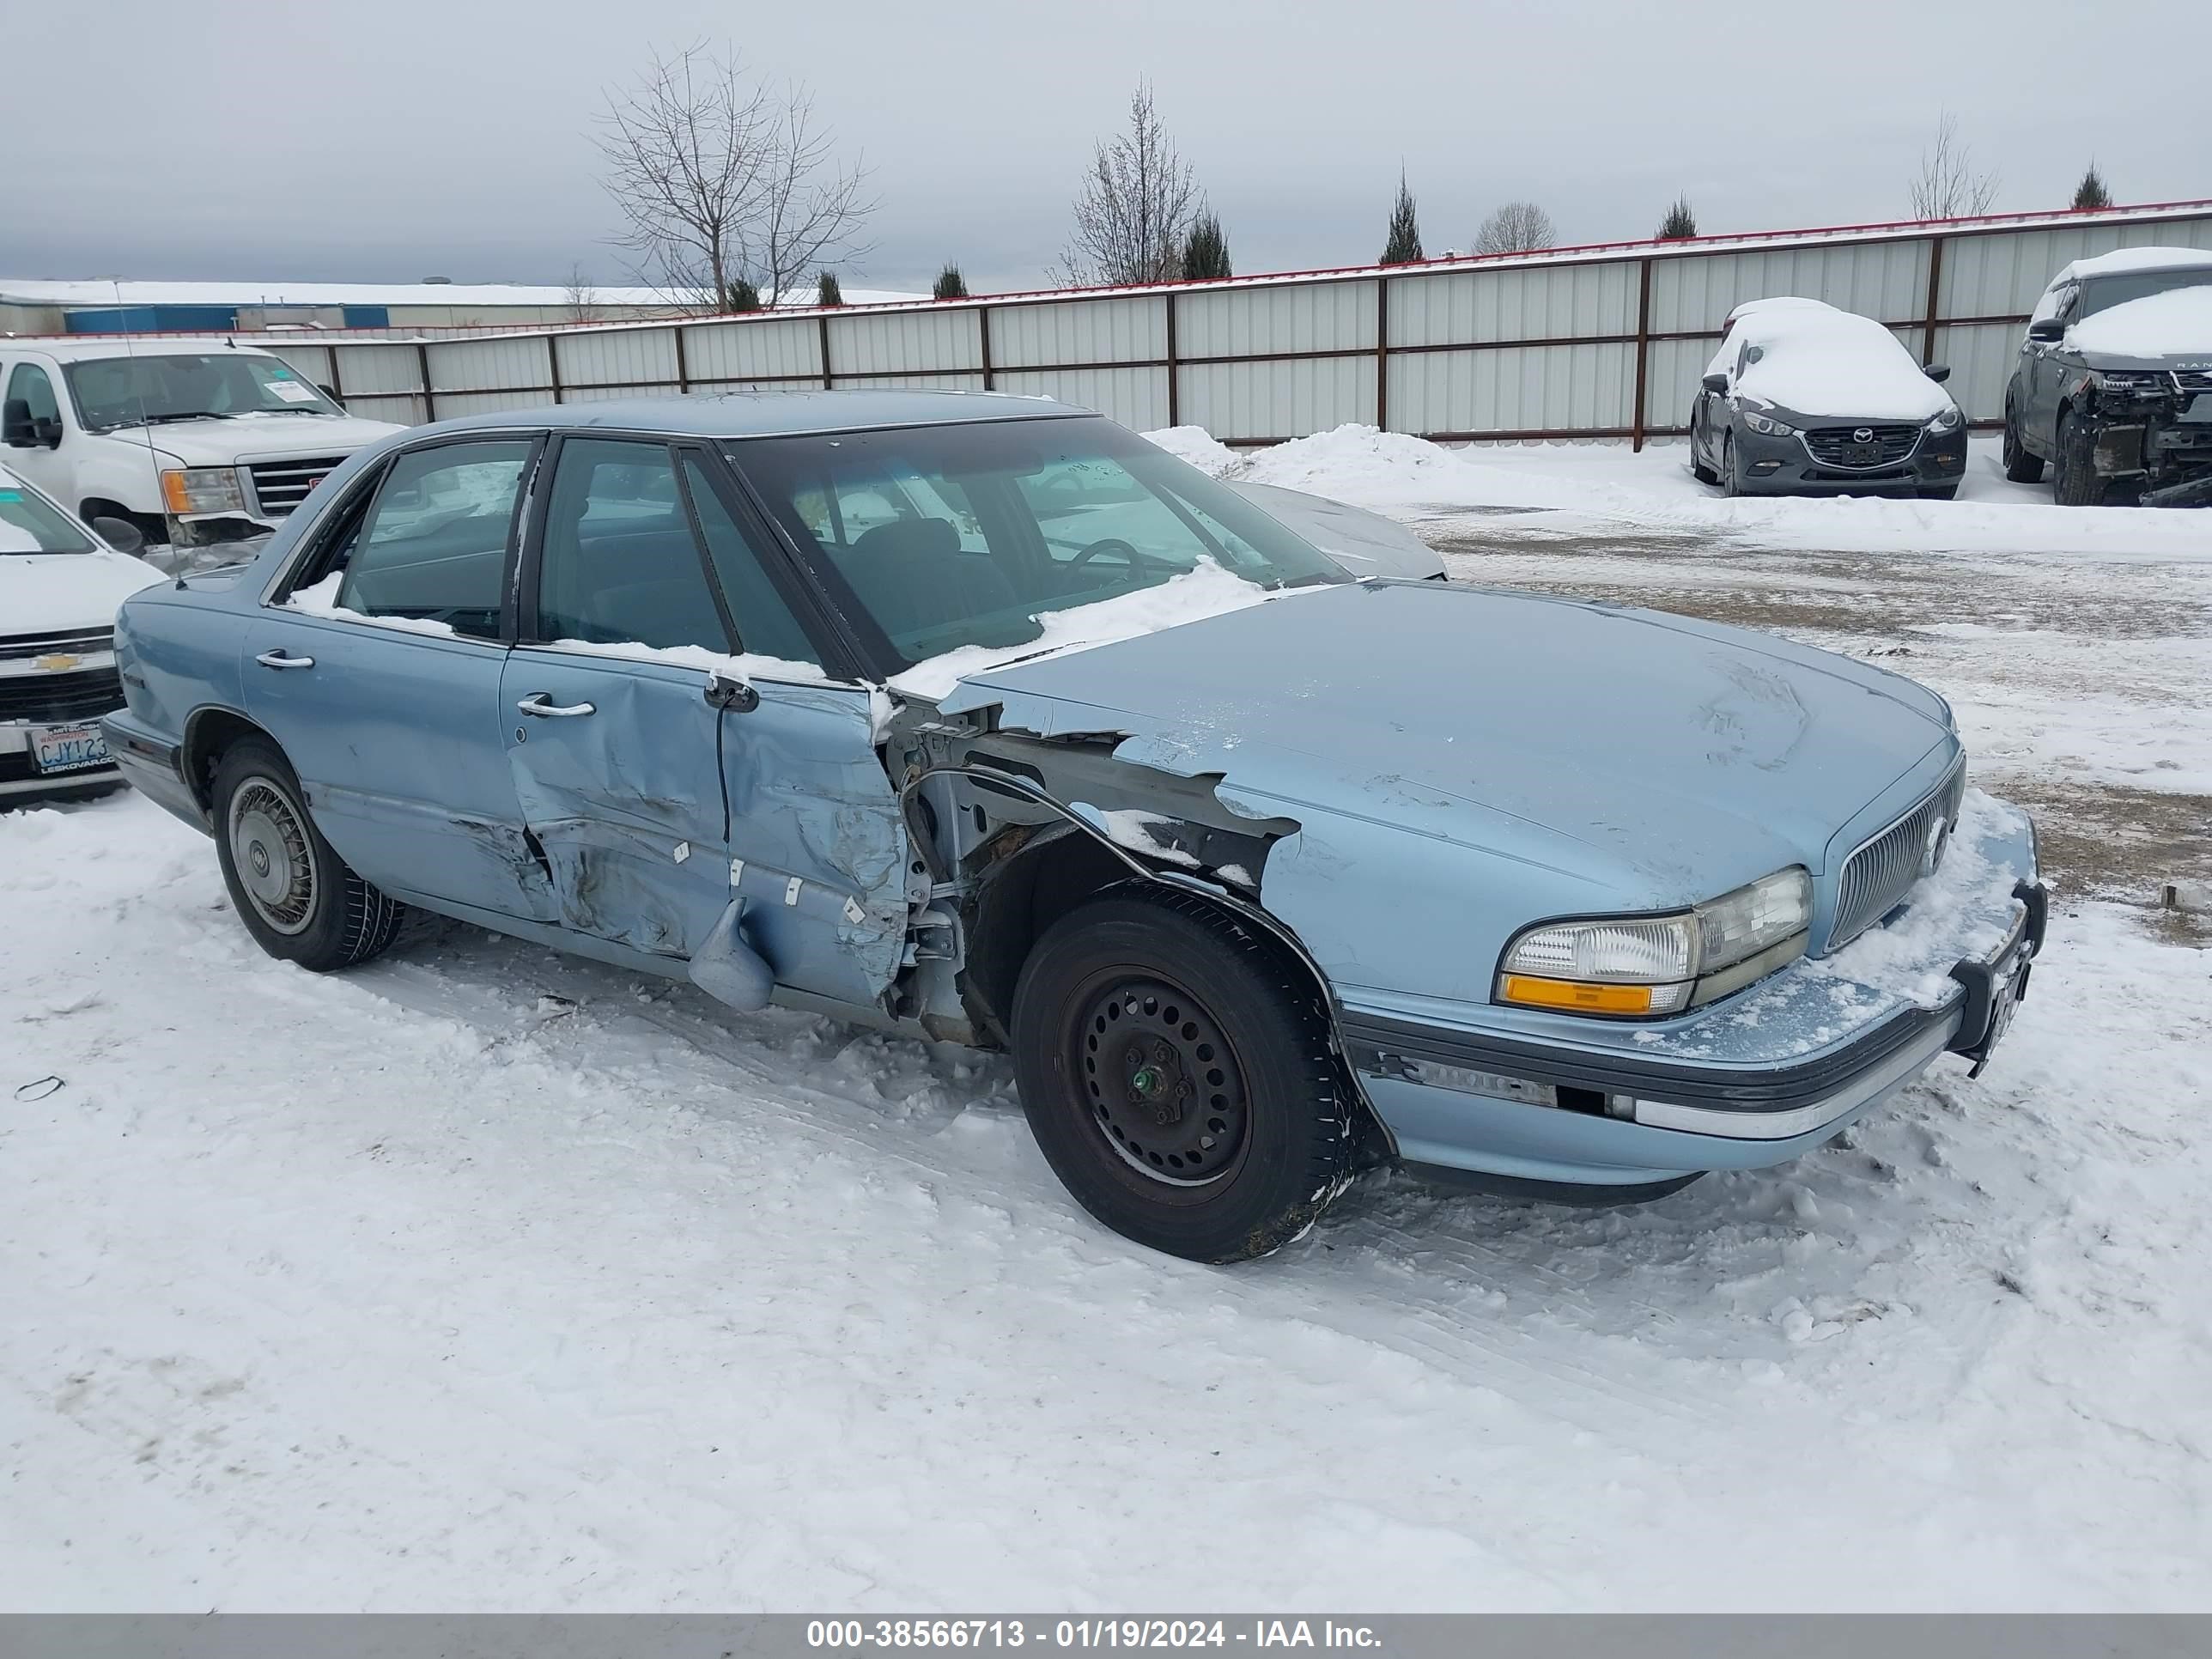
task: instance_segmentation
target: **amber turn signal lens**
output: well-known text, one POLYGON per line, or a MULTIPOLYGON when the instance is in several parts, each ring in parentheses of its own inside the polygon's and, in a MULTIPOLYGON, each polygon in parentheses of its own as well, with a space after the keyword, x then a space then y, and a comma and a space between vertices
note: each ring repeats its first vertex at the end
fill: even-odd
POLYGON ((1510 974, 1502 977, 1501 992, 1504 1000, 1522 1005, 1576 1012, 1632 1015, 1650 1013, 1653 1006, 1653 990, 1650 986, 1575 981, 1510 974))

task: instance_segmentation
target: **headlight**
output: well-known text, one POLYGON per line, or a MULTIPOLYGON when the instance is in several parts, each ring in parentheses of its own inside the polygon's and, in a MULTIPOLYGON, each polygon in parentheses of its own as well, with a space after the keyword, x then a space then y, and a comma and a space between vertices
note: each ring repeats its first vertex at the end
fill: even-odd
POLYGON ((1802 867, 1790 867, 1685 912, 1666 916, 1597 918, 1542 925, 1522 933, 1510 944, 1500 963, 1495 994, 1500 1002, 1564 1012, 1621 1017, 1662 1016, 1727 994, 1803 954, 1811 911, 1811 879, 1802 867))
POLYGON ((2163 389, 2168 377, 2156 371, 2131 371, 2100 370, 2092 371, 2088 378, 2100 391, 2126 396, 2163 389))
POLYGON ((1796 434, 1797 429, 1788 423, 1755 410, 1746 408, 1740 410, 1743 421, 1751 430, 1762 434, 1785 437, 1796 434))
POLYGON ((203 468, 165 471, 161 474, 163 498, 168 513, 174 514, 244 511, 244 500, 234 470, 228 468, 203 468))
POLYGON ((1963 422, 1963 413, 1954 406, 1937 414, 1926 423, 1929 432, 1942 434, 1957 429, 1963 422))

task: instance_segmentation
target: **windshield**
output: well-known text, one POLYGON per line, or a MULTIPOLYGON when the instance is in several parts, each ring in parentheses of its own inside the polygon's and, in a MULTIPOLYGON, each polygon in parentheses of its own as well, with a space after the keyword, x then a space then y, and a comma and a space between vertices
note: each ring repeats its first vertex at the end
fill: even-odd
POLYGON ((847 591, 887 638, 902 668, 964 646, 1017 647, 1042 635, 1036 617, 1160 585, 1209 561, 1255 586, 1272 588, 1348 580, 1341 566, 1226 488, 1125 429, 1096 418, 1023 420, 741 441, 729 452, 832 592, 847 591))
POLYGON ((70 364, 64 372, 82 422, 89 429, 104 430, 139 422, 160 423, 196 418, 233 418, 277 414, 337 416, 343 412, 289 365, 270 357, 232 350, 202 354, 124 356, 70 364))
POLYGON ((2095 277, 2084 283, 2081 304, 2072 320, 2076 321, 2120 304, 2178 289, 2212 285, 2212 267, 2147 270, 2095 277))
POLYGON ((94 543, 57 507, 0 473, 0 555, 87 553, 94 550, 94 543))

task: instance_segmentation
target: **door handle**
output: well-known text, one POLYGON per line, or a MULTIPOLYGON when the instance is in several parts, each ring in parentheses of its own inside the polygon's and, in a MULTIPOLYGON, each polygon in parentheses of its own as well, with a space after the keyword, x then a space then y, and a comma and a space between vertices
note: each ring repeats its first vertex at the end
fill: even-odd
POLYGON ((315 659, 309 656, 290 656, 279 648, 259 653, 255 659, 260 665, 271 669, 283 670, 313 668, 315 659))
POLYGON ((595 711, 595 706, 588 702, 563 706, 552 704, 548 693, 536 693, 520 700, 516 706, 523 714, 543 718, 569 718, 592 715, 595 711))

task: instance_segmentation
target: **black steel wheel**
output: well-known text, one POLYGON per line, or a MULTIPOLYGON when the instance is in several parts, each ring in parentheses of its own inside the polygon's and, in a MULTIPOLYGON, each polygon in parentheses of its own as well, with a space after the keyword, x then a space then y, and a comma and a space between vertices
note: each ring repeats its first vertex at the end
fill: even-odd
POLYGON ((2002 456, 2004 476, 2011 482, 2030 484, 2040 483, 2045 474, 2045 460, 2027 451, 2021 441, 2018 427, 2015 400, 2008 397, 2002 445, 2002 456))
POLYGON ((1057 921, 1036 943, 1017 989, 1012 1022, 1019 1088, 1027 1117, 1043 1154, 1077 1200, 1103 1224, 1148 1247, 1195 1260, 1224 1262, 1268 1254, 1309 1228, 1349 1179, 1355 1147, 1355 1109, 1330 1046, 1327 1016, 1310 974, 1274 941, 1198 896, 1132 884, 1109 890, 1057 921))
POLYGON ((279 750, 266 739, 251 738, 233 744, 216 763, 212 792, 218 857, 234 909, 266 953, 316 971, 329 971, 367 961, 388 947, 404 918, 404 908, 353 872, 315 827, 296 776, 279 750))
POLYGON ((1735 460, 1732 433, 1724 434, 1719 470, 1722 487, 1724 495, 1730 497, 1741 496, 1745 493, 1735 460))
POLYGON ((2056 504, 2078 506, 2102 504, 2106 493, 2105 481, 2094 471, 2094 436, 2087 423, 2069 410, 2061 415, 2057 437, 2053 489, 2056 504))

